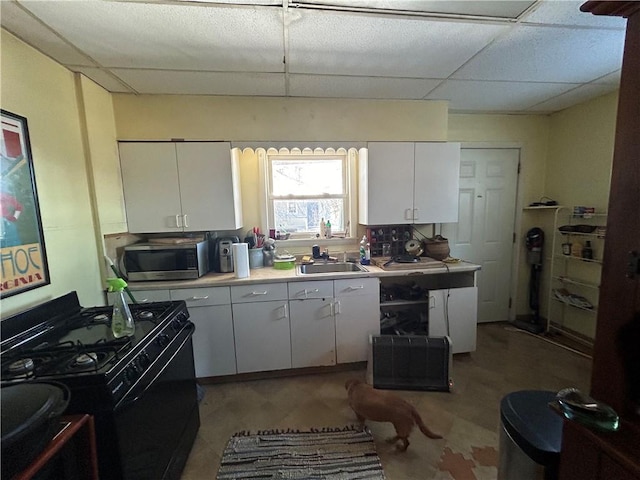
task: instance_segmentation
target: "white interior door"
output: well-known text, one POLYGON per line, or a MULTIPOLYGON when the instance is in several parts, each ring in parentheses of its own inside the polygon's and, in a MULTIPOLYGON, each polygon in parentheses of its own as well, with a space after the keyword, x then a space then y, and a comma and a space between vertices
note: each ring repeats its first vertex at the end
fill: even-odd
POLYGON ((481 265, 482 269, 478 273, 478 322, 509 321, 509 306, 516 196, 518 173, 519 149, 500 149, 462 148, 461 153, 459 215, 458 223, 442 224, 442 234, 450 240, 451 256, 459 258, 481 265))

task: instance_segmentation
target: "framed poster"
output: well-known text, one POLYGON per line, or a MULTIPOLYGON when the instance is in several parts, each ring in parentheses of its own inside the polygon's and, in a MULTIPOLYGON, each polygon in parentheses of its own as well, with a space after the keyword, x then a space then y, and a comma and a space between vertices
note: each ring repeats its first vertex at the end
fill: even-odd
POLYGON ((32 160, 29 136, 26 118, 0 109, 2 132, 0 139, 0 208, 2 216, 0 226, 0 264, 1 268, 0 299, 49 284, 50 281, 32 160))

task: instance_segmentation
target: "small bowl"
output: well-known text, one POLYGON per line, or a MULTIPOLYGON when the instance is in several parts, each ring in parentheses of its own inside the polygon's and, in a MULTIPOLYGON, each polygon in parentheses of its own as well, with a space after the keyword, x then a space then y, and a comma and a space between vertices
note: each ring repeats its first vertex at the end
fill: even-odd
POLYGON ((294 269, 295 267, 295 256, 283 256, 279 257, 275 257, 273 265, 275 269, 285 270, 294 269))

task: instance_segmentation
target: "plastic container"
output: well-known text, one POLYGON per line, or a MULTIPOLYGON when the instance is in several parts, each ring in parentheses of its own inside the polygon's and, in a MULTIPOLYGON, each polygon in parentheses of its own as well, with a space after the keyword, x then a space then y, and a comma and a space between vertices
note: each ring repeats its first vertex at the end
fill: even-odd
POLYGON ((262 268, 264 265, 264 256, 262 248, 254 248, 249 250, 249 263, 250 269, 262 268))
POLYGON ((127 283, 123 280, 119 278, 112 278, 107 280, 109 291, 116 293, 113 306, 111 325, 112 333, 115 338, 119 338, 127 336, 132 336, 135 332, 135 327, 133 317, 124 297, 124 288, 127 287, 127 283))
POLYGON ((289 270, 295 268, 295 257, 290 255, 288 256, 278 256, 274 259, 273 264, 275 269, 284 270, 289 270))

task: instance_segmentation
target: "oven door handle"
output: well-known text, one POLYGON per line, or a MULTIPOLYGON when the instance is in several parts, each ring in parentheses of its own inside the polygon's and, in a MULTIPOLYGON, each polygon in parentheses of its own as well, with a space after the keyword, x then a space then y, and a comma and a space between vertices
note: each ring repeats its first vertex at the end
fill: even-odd
POLYGON ((144 390, 130 400, 125 400, 126 396, 122 399, 120 403, 115 406, 115 410, 121 410, 130 406, 140 400, 153 385, 157 379, 162 375, 169 366, 169 365, 176 355, 178 355, 186 343, 189 341, 195 330, 195 325, 190 322, 183 330, 188 331, 188 335, 174 352, 169 359, 157 374, 153 378, 144 389, 144 390))

